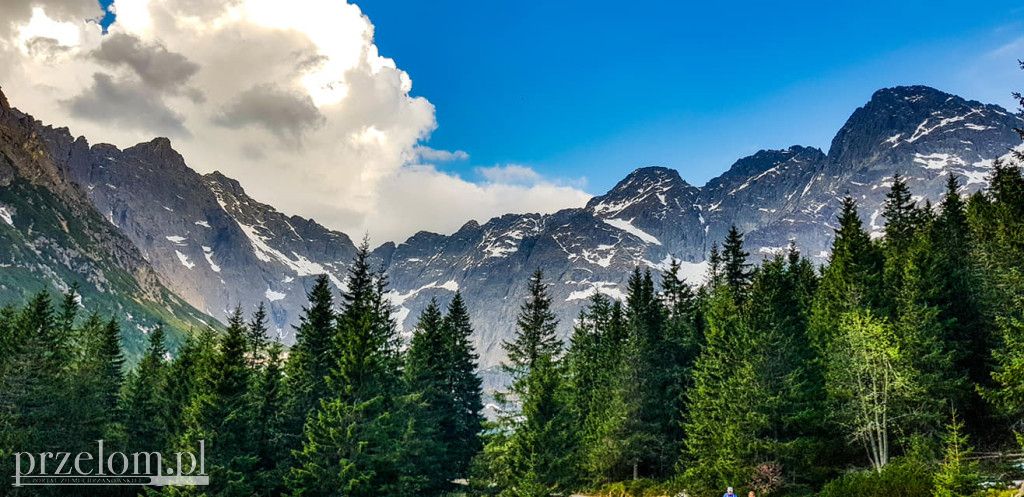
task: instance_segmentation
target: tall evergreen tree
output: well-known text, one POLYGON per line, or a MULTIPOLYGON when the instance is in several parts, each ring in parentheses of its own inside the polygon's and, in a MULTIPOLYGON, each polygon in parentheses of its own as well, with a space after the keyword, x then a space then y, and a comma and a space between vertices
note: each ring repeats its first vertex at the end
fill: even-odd
POLYGON ((407 362, 404 371, 408 390, 419 396, 422 406, 417 413, 419 419, 422 424, 434 428, 428 436, 437 444, 439 449, 436 453, 428 454, 430 461, 420 461, 434 470, 427 474, 426 491, 430 494, 440 493, 454 477, 450 471, 451 464, 446 435, 455 432, 454 399, 454 391, 448 383, 446 370, 447 350, 444 334, 443 317, 435 298, 420 314, 406 358, 407 362))
POLYGON ((386 280, 382 274, 376 273, 369 267, 369 244, 365 239, 357 252, 349 271, 346 290, 343 294, 342 308, 337 317, 337 334, 334 342, 337 352, 335 365, 330 374, 330 385, 334 395, 344 400, 369 400, 384 392, 390 392, 398 382, 399 361, 396 325, 391 316, 390 302, 386 296, 386 280))
POLYGON ((543 272, 538 268, 529 279, 528 289, 529 295, 519 311, 516 325, 518 330, 513 341, 502 341, 509 361, 501 367, 516 381, 530 372, 541 356, 548 355, 555 357, 562 351, 563 343, 557 337, 556 332, 558 321, 551 308, 552 302, 543 279, 543 272))
POLYGON ((282 346, 278 343, 272 343, 266 351, 266 365, 259 373, 251 392, 251 402, 254 415, 250 419, 249 432, 255 442, 256 461, 251 480, 256 495, 280 495, 284 487, 284 481, 288 471, 289 458, 287 442, 284 435, 285 393, 283 385, 282 346))
POLYGON ((713 242, 708 257, 708 267, 706 277, 707 288, 713 289, 723 284, 724 275, 722 255, 717 242, 713 242))
POLYGON ((302 450, 295 452, 295 460, 288 478, 288 486, 296 496, 340 495, 344 496, 397 495, 415 495, 431 491, 432 477, 438 470, 429 456, 440 450, 434 440, 433 429, 423 418, 423 406, 416 396, 399 396, 399 361, 396 325, 391 316, 391 306, 385 294, 387 281, 383 274, 372 272, 369 267, 369 243, 364 239, 351 265, 341 312, 337 316, 337 334, 335 338, 336 361, 327 378, 331 396, 321 400, 320 406, 306 422, 302 450))
POLYGON ((443 438, 450 456, 451 471, 457 476, 467 476, 471 460, 483 448, 480 436, 484 424, 482 394, 482 379, 476 374, 478 358, 470 341, 473 331, 468 309, 460 291, 456 293, 448 306, 443 326, 447 355, 446 365, 447 375, 446 381, 452 392, 453 430, 443 438))
POLYGON ((249 349, 247 337, 248 331, 240 306, 236 308, 228 320, 228 325, 213 358, 212 367, 206 370, 207 376, 199 378, 199 392, 193 398, 187 414, 191 425, 183 438, 177 441, 177 446, 198 452, 200 439, 204 442, 209 458, 211 485, 209 491, 226 495, 251 495, 254 491, 252 480, 248 475, 256 465, 256 441, 250 435, 254 415, 249 390, 252 380, 252 372, 247 355, 249 349))
POLYGON ((158 325, 150 334, 149 345, 134 371, 129 375, 125 385, 125 434, 129 447, 136 447, 140 450, 157 450, 168 446, 168 427, 162 422, 165 418, 165 406, 164 391, 167 367, 166 358, 168 354, 165 343, 165 333, 162 325, 158 325))
POLYGON ((185 338, 185 344, 178 350, 177 357, 167 366, 166 377, 175 380, 166 382, 160 399, 162 406, 160 419, 166 427, 169 441, 181 440, 194 423, 194 419, 190 418, 192 406, 196 404, 197 397, 205 394, 208 381, 212 374, 216 357, 217 336, 213 329, 207 328, 185 338))
POLYGON ((508 470, 501 495, 521 497, 547 495, 556 489, 567 487, 573 477, 571 469, 573 452, 569 425, 571 414, 562 379, 562 367, 558 360, 563 343, 556 338, 557 320, 551 309, 551 299, 543 279, 543 273, 538 269, 529 280, 529 295, 520 310, 516 334, 513 340, 503 342, 509 360, 501 366, 513 377, 509 393, 496 396, 508 408, 513 400, 521 407, 519 414, 506 414, 502 420, 502 428, 509 433, 507 441, 501 449, 508 470))
POLYGON ((753 465, 766 452, 767 444, 760 438, 768 423, 765 415, 766 391, 759 383, 758 370, 759 364, 748 359, 748 355, 762 349, 766 344, 744 321, 735 300, 728 287, 723 286, 712 292, 706 316, 707 323, 704 348, 696 363, 694 374, 694 386, 686 393, 689 402, 688 417, 685 423, 684 459, 682 469, 691 491, 702 493, 748 481, 753 465))
POLYGON ((748 261, 749 253, 743 250, 743 234, 736 227, 732 225, 723 244, 722 256, 724 276, 724 282, 729 288, 734 297, 742 301, 752 278, 751 265, 748 261))
POLYGON ((914 232, 920 225, 922 213, 916 206, 906 181, 900 174, 896 173, 893 177, 891 189, 886 195, 886 200, 883 208, 882 215, 886 219, 885 234, 885 243, 898 251, 905 250, 912 241, 914 232))
POLYGON ((808 335, 808 322, 811 304, 818 280, 810 261, 800 257, 792 242, 787 256, 778 255, 773 259, 764 262, 755 275, 743 313, 751 331, 758 334, 760 346, 746 350, 747 361, 752 363, 768 402, 761 406, 767 421, 764 431, 757 435, 765 442, 771 462, 781 469, 784 484, 791 491, 812 487, 824 479, 831 449, 826 442, 830 437, 825 423, 824 382, 819 366, 820 358, 811 345, 808 335))
POLYGON ((268 343, 268 319, 265 304, 261 301, 247 326, 245 335, 246 341, 247 354, 249 357, 249 364, 252 369, 258 369, 259 365, 263 359, 262 355, 266 350, 268 343))
POLYGON ((872 242, 858 214, 855 200, 848 195, 843 198, 838 230, 836 228, 828 265, 824 270, 819 289, 815 295, 809 327, 809 332, 812 343, 822 353, 838 328, 841 314, 860 308, 877 308, 882 300, 879 294, 882 269, 882 255, 872 242))
POLYGON ((78 421, 84 424, 84 428, 75 436, 83 440, 93 440, 102 439, 116 443, 124 437, 119 426, 123 418, 121 398, 121 393, 124 386, 124 366, 125 360, 121 349, 120 328, 113 318, 105 323, 94 313, 80 327, 78 332, 83 350, 75 372, 79 404, 76 408, 78 421))
POLYGON ((316 278, 313 288, 308 295, 309 301, 308 307, 304 307, 300 322, 296 329, 296 342, 291 349, 286 366, 286 387, 289 393, 287 404, 288 420, 286 429, 293 437, 296 448, 298 438, 307 417, 319 407, 320 400, 328 396, 327 377, 336 363, 337 357, 335 338, 336 334, 336 317, 332 292, 329 280, 326 275, 321 275, 316 278))

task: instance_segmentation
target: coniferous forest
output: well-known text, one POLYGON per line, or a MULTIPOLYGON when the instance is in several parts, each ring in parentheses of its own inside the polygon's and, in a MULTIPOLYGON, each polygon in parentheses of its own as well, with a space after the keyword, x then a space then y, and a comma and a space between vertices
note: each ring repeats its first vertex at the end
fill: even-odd
MULTIPOLYGON (((521 304, 516 335, 504 343, 508 387, 495 396, 500 406, 498 419, 485 421, 469 312, 461 296, 426 307, 410 340, 401 340, 387 295, 387 276, 370 268, 366 242, 355 257, 339 301, 324 275, 310 292, 294 345, 288 349, 267 340, 267 312, 261 304, 250 316, 237 309, 222 332, 198 331, 171 355, 162 328, 150 331, 148 347, 140 358, 125 358, 118 321, 82 310, 72 291, 63 296, 41 293, 24 305, 0 310, 0 465, 11 476, 17 451, 78 450, 102 438, 110 450, 205 451, 209 486, 144 488, 144 495, 272 496, 613 495, 718 495, 728 486, 758 495, 925 496, 1015 495, 1010 482, 1018 477, 1024 416, 1024 180, 1016 159, 995 163, 986 190, 963 198, 958 178, 949 174, 945 196, 917 203, 902 177, 895 175, 884 208, 885 236, 873 237, 865 230, 855 198, 844 197, 828 264, 817 268, 792 245, 786 252, 755 265, 736 227, 711 252, 705 282, 697 288, 680 279, 677 262, 660 274, 636 267, 622 301, 596 293, 573 323, 557 323, 541 270, 528 280, 529 297, 521 304)), ((5 487, 6 495, 136 495, 139 487, 5 487)))

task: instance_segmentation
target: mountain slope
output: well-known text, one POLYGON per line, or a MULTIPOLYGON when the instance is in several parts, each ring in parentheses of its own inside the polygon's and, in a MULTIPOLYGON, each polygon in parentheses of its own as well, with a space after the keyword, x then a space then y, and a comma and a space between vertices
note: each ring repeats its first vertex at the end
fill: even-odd
POLYGON ((38 132, 39 126, 31 117, 11 108, 0 92, 0 240, 0 303, 17 303, 40 290, 65 291, 76 282, 81 303, 90 309, 115 316, 122 322, 124 343, 130 357, 140 353, 146 342, 145 336, 159 321, 168 324, 171 346, 177 345, 186 330, 204 326, 213 319, 195 309, 164 286, 159 276, 130 240, 102 217, 81 189, 69 177, 70 161, 85 144, 82 140, 48 144, 38 132))
MULTIPOLYGON (((160 273, 173 291, 207 313, 223 318, 238 304, 248 308, 264 300, 283 339, 289 333, 316 275, 327 272, 338 289, 342 288, 346 265, 355 253, 355 247, 347 235, 329 230, 312 221, 295 216, 286 216, 246 195, 239 183, 216 172, 203 176, 188 167, 166 138, 158 138, 121 151, 112 145, 100 144, 83 148, 69 171, 95 205, 137 245, 145 257, 160 273)), ((70 140, 70 136, 65 129, 47 129, 53 142, 70 140)))
MULTIPOLYGON (((732 224, 746 232, 748 251, 766 258, 795 239, 800 249, 820 263, 827 259, 840 197, 848 192, 859 200, 863 217, 876 233, 881 229, 880 207, 894 172, 905 176, 916 195, 934 199, 942 195, 946 174, 960 175, 968 192, 983 187, 992 161, 1019 142, 1012 128, 1024 125, 1022 119, 996 106, 966 100, 923 86, 881 89, 840 128, 828 152, 802 146, 762 151, 737 161, 726 172, 699 188, 685 182, 675 170, 657 167, 636 169, 606 194, 592 199, 586 206, 548 214, 509 214, 480 223, 471 220, 451 236, 422 232, 399 244, 387 243, 374 250, 374 259, 388 269, 397 315, 407 331, 431 297, 445 302, 456 290, 464 291, 477 331, 474 339, 485 368, 502 360, 501 341, 510 335, 528 274, 538 267, 546 272, 565 335, 584 300, 595 291, 622 298, 628 274, 636 264, 662 271, 673 257, 682 260, 684 276, 697 281, 706 270, 704 260, 711 244, 722 240, 732 224)), ((200 176, 162 138, 121 151, 107 144, 88 147, 65 131, 49 129, 51 149, 70 150, 69 174, 84 187, 93 203, 127 234, 173 289, 194 305, 220 318, 233 305, 268 301, 282 340, 289 341, 314 273, 327 272, 340 290, 354 247, 349 237, 297 216, 286 216, 248 197, 237 182, 218 173, 200 176)))

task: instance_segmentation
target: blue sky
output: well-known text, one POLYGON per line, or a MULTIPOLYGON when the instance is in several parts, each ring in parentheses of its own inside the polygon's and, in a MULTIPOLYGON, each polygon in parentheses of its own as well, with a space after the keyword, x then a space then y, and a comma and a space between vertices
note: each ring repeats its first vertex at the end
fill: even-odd
POLYGON ((1024 5, 1009 1, 955 2, 789 2, 782 8, 775 2, 542 2, 366 0, 357 2, 376 27, 376 42, 383 56, 392 57, 413 79, 413 94, 426 97, 436 106, 438 126, 429 143, 434 148, 466 150, 472 158, 440 166, 473 179, 473 167, 509 163, 526 165, 547 176, 571 179, 586 176, 590 193, 602 193, 636 166, 663 165, 679 169, 683 177, 698 186, 725 170, 735 159, 760 149, 802 144, 827 148, 832 137, 852 111, 881 87, 920 83, 976 99, 1010 106, 1009 91, 1024 87, 1024 77, 1016 67, 1016 58, 1024 58, 1024 5))
POLYGON ((851 112, 881 87, 922 83, 969 98, 1011 106, 1010 91, 1024 88, 1024 74, 1016 68, 1016 60, 1024 57, 1024 7, 1019 2, 998 0, 975 2, 930 1, 788 2, 652 2, 560 1, 556 2, 365 0, 357 3, 375 26, 377 47, 413 78, 413 95, 425 97, 435 105, 438 127, 428 143, 432 148, 467 151, 471 159, 439 164, 438 168, 480 182, 476 168, 507 164, 525 165, 550 178, 578 186, 581 177, 588 192, 600 195, 637 166, 662 165, 678 169, 683 178, 698 186, 724 171, 735 160, 763 148, 783 148, 797 143, 828 149, 831 138, 851 112))

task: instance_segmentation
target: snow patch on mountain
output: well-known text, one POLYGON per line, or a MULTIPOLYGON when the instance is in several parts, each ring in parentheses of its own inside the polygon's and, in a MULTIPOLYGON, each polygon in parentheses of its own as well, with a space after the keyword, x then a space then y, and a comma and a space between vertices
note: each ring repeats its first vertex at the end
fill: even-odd
POLYGON ((195 263, 189 261, 188 256, 177 250, 175 250, 175 254, 183 266, 190 270, 191 270, 195 267, 195 263))
POLYGON ((275 291, 269 288, 265 291, 265 297, 271 302, 279 301, 285 298, 287 294, 275 291))
POLYGON ((582 257, 586 262, 606 268, 610 266, 612 260, 616 254, 615 245, 600 244, 596 249, 582 249, 582 257))
POLYGON ((697 263, 676 259, 671 254, 667 254, 660 262, 656 263, 649 261, 643 261, 647 266, 660 271, 664 271, 671 268, 671 264, 674 259, 678 262, 679 267, 676 273, 677 278, 690 284, 691 285, 698 286, 704 283, 709 266, 708 261, 702 261, 697 263))
POLYGON ((179 246, 184 246, 188 244, 183 243, 183 242, 188 239, 186 237, 178 236, 166 236, 165 238, 169 241, 179 246))
POLYGON ((962 121, 971 116, 982 112, 982 109, 973 109, 965 115, 960 115, 948 118, 943 118, 935 125, 931 127, 927 126, 930 120, 931 119, 926 119, 920 124, 918 126, 913 135, 907 139, 907 143, 912 143, 931 133, 936 130, 957 122, 962 121))
POLYGON ((401 306, 408 300, 423 291, 429 289, 442 289, 454 292, 459 291, 459 284, 453 278, 439 285, 437 280, 403 294, 391 289, 386 295, 393 305, 397 306, 401 306))
POLYGON ((644 242, 650 244, 661 245, 661 242, 655 237, 632 225, 633 218, 629 220, 619 219, 602 219, 605 223, 623 231, 625 231, 635 236, 644 242))
POLYGON ((941 170, 946 168, 951 165, 965 165, 965 162, 959 157, 944 153, 935 153, 926 155, 915 152, 913 162, 921 164, 927 169, 941 170))
POLYGON ((589 287, 571 292, 565 301, 581 300, 590 298, 596 293, 602 293, 616 300, 625 301, 626 295, 623 291, 619 289, 617 283, 603 281, 593 282, 583 282, 579 284, 589 285, 589 287))
POLYGON ((7 207, 0 205, 0 218, 8 224, 13 227, 14 226, 13 219, 13 215, 12 211, 7 207))
POLYGON ((204 254, 204 256, 208 263, 212 271, 217 272, 221 272, 221 267, 214 263, 213 258, 213 253, 212 248, 207 246, 202 247, 204 254))
POLYGON ((297 258, 293 260, 269 245, 264 237, 258 234, 256 226, 250 226, 235 220, 239 227, 248 238, 257 258, 265 262, 277 261, 287 267, 299 276, 306 276, 326 274, 336 288, 343 291, 347 288, 344 283, 320 264, 309 260, 300 254, 292 253, 297 258))

